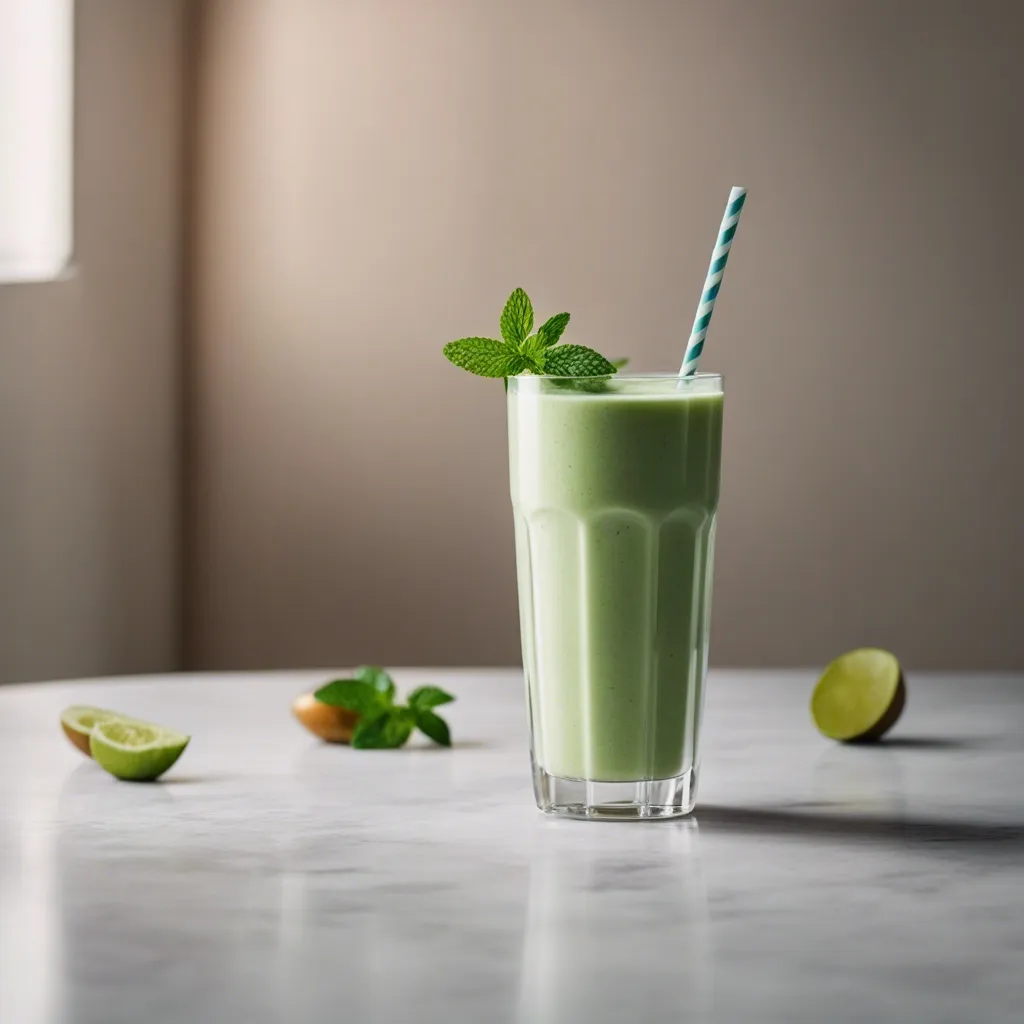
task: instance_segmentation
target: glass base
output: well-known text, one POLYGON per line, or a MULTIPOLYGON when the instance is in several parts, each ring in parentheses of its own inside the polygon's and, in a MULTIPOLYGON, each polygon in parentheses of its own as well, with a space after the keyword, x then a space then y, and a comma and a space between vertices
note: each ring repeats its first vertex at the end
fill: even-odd
POLYGON ((673 778, 628 782, 602 782, 556 777, 534 764, 534 788, 538 807, 546 813, 584 820, 651 820, 682 817, 691 813, 694 809, 698 770, 693 769, 673 778))

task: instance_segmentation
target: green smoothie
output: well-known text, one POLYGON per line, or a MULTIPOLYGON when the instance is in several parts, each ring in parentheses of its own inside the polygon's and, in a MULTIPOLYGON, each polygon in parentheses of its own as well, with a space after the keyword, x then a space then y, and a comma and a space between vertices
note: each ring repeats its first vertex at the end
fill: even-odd
POLYGON ((695 769, 707 658, 714 539, 719 491, 723 404, 721 378, 709 374, 680 381, 673 377, 620 377, 591 385, 525 376, 511 379, 508 398, 511 486, 515 518, 522 640, 536 766, 556 778, 615 783, 670 779, 695 769))

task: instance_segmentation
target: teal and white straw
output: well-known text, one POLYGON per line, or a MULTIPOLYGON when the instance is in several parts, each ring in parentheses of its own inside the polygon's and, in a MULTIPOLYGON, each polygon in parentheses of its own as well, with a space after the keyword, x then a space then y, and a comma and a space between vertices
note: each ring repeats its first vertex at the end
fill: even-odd
POLYGON ((699 358, 703 350, 708 328, 722 281, 730 250, 747 193, 745 187, 732 187, 720 228, 717 243, 713 252, 700 301, 680 371, 680 376, 690 376, 696 372, 699 358))

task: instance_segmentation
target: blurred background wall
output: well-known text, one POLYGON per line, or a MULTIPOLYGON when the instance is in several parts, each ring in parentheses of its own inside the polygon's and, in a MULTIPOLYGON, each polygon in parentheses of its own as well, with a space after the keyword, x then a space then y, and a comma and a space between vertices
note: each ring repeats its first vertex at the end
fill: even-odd
POLYGON ((197 439, 188 602, 190 661, 207 667, 334 663, 516 663, 519 657, 502 386, 469 377, 443 362, 439 345, 464 334, 492 334, 506 294, 521 284, 543 315, 571 310, 570 339, 633 358, 633 369, 670 370, 678 366, 728 186, 743 183, 751 192, 704 358, 727 377, 725 461, 711 658, 719 665, 815 664, 860 643, 890 646, 914 667, 1024 667, 1024 401, 1019 283, 1024 266, 1021 188, 1024 4, 869 0, 687 2, 403 0, 212 0, 202 5, 195 348, 197 439))
POLYGON ((0 682, 69 675, 166 669, 179 663, 179 397, 182 113, 185 3, 179 0, 79 0, 76 16, 75 121, 75 265, 65 281, 0 286, 0 682))
POLYGON ((889 645, 912 667, 1024 668, 1024 402, 1019 301, 1024 203, 1021 193, 1024 6, 1009 0, 764 0, 521 0, 79 0, 77 277, 57 284, 0 289, 0 680, 154 668, 519 662, 502 386, 466 376, 443 362, 439 346, 457 336, 494 333, 506 294, 523 285, 542 315, 571 310, 570 337, 654 371, 678 366, 728 186, 743 183, 751 192, 706 354, 706 367, 727 374, 727 425, 712 658, 716 665, 815 665, 856 644, 889 645))

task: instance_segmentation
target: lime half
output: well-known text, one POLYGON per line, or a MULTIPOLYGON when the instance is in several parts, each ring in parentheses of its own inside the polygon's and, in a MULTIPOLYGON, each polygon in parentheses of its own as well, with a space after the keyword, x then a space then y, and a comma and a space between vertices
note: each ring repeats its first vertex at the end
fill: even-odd
POLYGON ((168 770, 177 760, 189 742, 190 737, 155 725, 115 718, 96 723, 92 731, 90 742, 92 756, 103 768, 119 779, 135 781, 153 781, 168 770))
POLYGON ((881 649, 863 648, 843 654, 828 666, 818 682, 811 698, 811 714, 817 728, 827 737, 842 741, 866 741, 879 739, 896 723, 905 705, 906 691, 902 670, 895 655, 881 649))
POLYGON ((72 706, 65 709, 61 714, 60 718, 63 731, 72 744, 86 755, 91 757, 90 746, 90 736, 95 725, 99 722, 125 718, 115 712, 91 706, 72 706))

